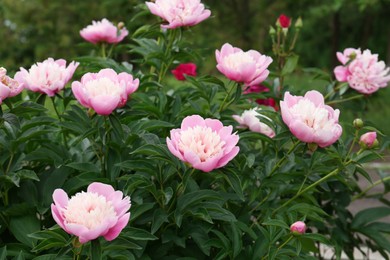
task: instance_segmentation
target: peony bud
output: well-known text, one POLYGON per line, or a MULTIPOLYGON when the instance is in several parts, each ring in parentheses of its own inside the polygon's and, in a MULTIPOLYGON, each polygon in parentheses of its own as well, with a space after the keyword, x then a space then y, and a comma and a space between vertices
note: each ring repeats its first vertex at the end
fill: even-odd
POLYGON ((291 24, 291 18, 283 14, 281 14, 278 19, 276 24, 281 27, 284 28, 289 28, 291 24))
POLYGON ((360 129, 364 126, 364 123, 362 119, 358 118, 356 118, 353 122, 353 127, 354 125, 355 129, 359 130, 360 129))
POLYGON ((275 35, 276 33, 276 31, 274 27, 272 26, 270 26, 269 33, 271 36, 275 35))
POLYGON ((359 142, 360 146, 364 149, 369 149, 377 147, 379 144, 376 138, 377 138, 377 136, 376 132, 367 132, 360 137, 360 141, 359 142))
POLYGON ((125 28, 125 26, 124 22, 119 22, 117 26, 118 29, 120 30, 124 28, 125 28))
POLYGON ((295 23, 295 25, 294 25, 296 29, 299 29, 303 27, 303 23, 301 17, 299 17, 295 23))
POLYGON ((306 230, 306 225, 305 223, 301 221, 298 221, 294 223, 290 226, 290 231, 294 234, 304 234, 306 230))

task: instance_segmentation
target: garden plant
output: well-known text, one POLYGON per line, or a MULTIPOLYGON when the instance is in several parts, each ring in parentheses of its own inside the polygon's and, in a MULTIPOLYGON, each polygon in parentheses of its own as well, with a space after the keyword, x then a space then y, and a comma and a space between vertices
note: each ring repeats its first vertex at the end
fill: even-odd
POLYGON ((0 68, 0 190, 0 259, 268 259, 323 259, 323 247, 332 250, 332 259, 339 259, 343 253, 353 260, 356 250, 369 258, 367 248, 389 260, 390 246, 388 236, 390 225, 380 219, 390 215, 390 202, 384 196, 390 188, 389 174, 381 171, 377 182, 372 181, 365 164, 382 158, 389 144, 385 136, 365 118, 358 118, 351 122, 339 122, 339 117, 344 111, 339 105, 380 93, 390 80, 390 70, 374 51, 355 46, 335 53, 340 63, 331 75, 318 68, 307 69, 311 74, 328 82, 327 89, 292 92, 285 78, 294 73, 299 61, 299 53, 294 52, 304 25, 303 20, 282 15, 275 21, 270 21, 269 37, 260 41, 272 41, 272 55, 265 55, 256 50, 243 50, 232 43, 221 42, 215 53, 216 74, 208 75, 197 68, 203 57, 195 46, 186 40, 186 36, 194 33, 192 27, 205 25, 213 13, 198 0, 157 0, 143 3, 133 20, 148 16, 152 22, 130 31, 123 22, 115 24, 105 17, 75 30, 90 48, 88 53, 71 61, 48 57, 10 76, 5 68, 0 68), (348 207, 353 202, 369 195, 370 189, 380 184, 385 185, 385 192, 374 197, 384 203, 382 207, 367 208, 353 215, 348 207), (367 179, 369 186, 363 190, 358 184, 359 179, 367 179), (121 52, 127 53, 128 60, 121 60, 121 52), (126 37, 130 44, 121 44, 126 37))

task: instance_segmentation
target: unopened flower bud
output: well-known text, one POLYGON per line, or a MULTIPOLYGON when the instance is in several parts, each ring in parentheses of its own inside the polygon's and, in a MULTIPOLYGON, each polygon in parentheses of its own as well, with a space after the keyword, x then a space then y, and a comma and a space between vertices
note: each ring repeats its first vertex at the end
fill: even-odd
POLYGON ((277 20, 276 25, 281 27, 284 28, 289 28, 291 24, 291 18, 283 14, 281 14, 277 20))
POLYGON ((303 23, 301 17, 299 17, 296 21, 294 26, 295 26, 296 29, 299 29, 303 27, 303 23))
POLYGON ((359 130, 360 129, 364 126, 364 122, 361 120, 363 119, 357 118, 353 121, 353 127, 354 125, 355 129, 359 130))
POLYGON ((124 22, 119 22, 117 26, 117 27, 119 30, 124 28, 125 26, 124 22))
POLYGON ((274 27, 272 26, 270 26, 269 33, 271 36, 275 35, 276 33, 276 31, 274 27))
POLYGON ((377 147, 379 144, 378 140, 376 139, 377 137, 377 133, 375 132, 368 132, 364 134, 360 137, 359 143, 360 145, 363 149, 371 149, 377 147))
POLYGON ((308 143, 307 145, 309 150, 312 152, 316 151, 318 147, 318 144, 314 143, 308 143))
POLYGON ((306 230, 306 225, 305 223, 301 221, 298 221, 294 223, 290 226, 290 231, 294 234, 304 234, 306 230))

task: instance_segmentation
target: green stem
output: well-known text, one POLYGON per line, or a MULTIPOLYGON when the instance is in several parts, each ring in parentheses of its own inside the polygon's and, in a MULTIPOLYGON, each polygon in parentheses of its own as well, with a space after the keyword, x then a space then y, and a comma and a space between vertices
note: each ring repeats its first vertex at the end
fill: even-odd
POLYGON ((103 163, 102 168, 102 174, 104 178, 105 178, 109 177, 105 175, 107 175, 107 170, 108 154, 109 150, 110 134, 110 125, 108 121, 108 116, 104 116, 104 120, 105 136, 104 140, 102 140, 103 145, 102 150, 102 155, 103 159, 102 160, 103 163))
MULTIPOLYGON (((304 189, 300 191, 290 199, 283 204, 279 207, 274 210, 272 214, 273 215, 278 211, 283 208, 289 204, 304 193, 308 191, 322 183, 332 177, 339 173, 340 169, 338 168, 329 173, 327 175, 315 182, 304 189)), ((347 164, 349 164, 348 162, 347 164)), ((346 164, 345 166, 347 166, 346 164)))
POLYGON ((300 142, 298 139, 298 141, 293 144, 293 145, 287 153, 287 154, 284 155, 283 158, 278 161, 278 162, 273 168, 269 175, 270 176, 272 176, 281 165, 287 158, 296 148, 299 144, 300 142))
MULTIPOLYGON (((52 102, 53 107, 59 121, 62 122, 62 119, 60 115, 56 105, 55 102, 55 96, 54 96, 50 98, 52 102)), ((69 150, 68 141, 66 135, 62 126, 60 126, 63 138, 64 144, 67 150, 69 150)))
POLYGON ((277 251, 278 251, 284 247, 286 245, 292 240, 294 236, 292 235, 290 235, 290 236, 283 244, 278 247, 277 251))
POLYGON ((226 102, 229 98, 231 94, 231 93, 235 87, 236 85, 238 88, 238 84, 234 83, 236 82, 230 81, 232 82, 232 86, 229 89, 226 96, 225 97, 223 101, 220 106, 219 113, 219 114, 226 108, 224 107, 226 102))
POLYGON ((387 177, 386 177, 375 182, 363 190, 363 191, 352 198, 352 201, 354 201, 362 197, 370 190, 380 184, 390 180, 390 176, 389 176, 387 177))
POLYGON ((174 42, 176 37, 177 31, 180 29, 171 29, 173 30, 168 30, 167 34, 168 33, 165 46, 166 46, 164 54, 164 60, 161 64, 161 67, 158 76, 158 83, 161 83, 162 80, 165 76, 168 69, 172 62, 173 61, 171 56, 172 48, 174 42))
POLYGON ((106 53, 106 43, 102 42, 104 43, 101 43, 101 54, 104 59, 106 59, 107 58, 106 53))
POLYGON ((352 100, 357 99, 364 97, 364 95, 357 95, 344 99, 336 100, 327 102, 326 104, 329 105, 334 104, 341 103, 352 100))
POLYGON ((12 164, 13 158, 14 158, 14 154, 12 152, 6 169, 5 174, 6 175, 7 175, 9 171, 12 164))
POLYGON ((349 150, 348 151, 347 155, 346 155, 344 163, 347 161, 353 149, 354 145, 355 145, 358 138, 359 130, 355 130, 354 137, 349 150))
POLYGON ((101 247, 100 243, 99 238, 96 239, 91 241, 91 260, 100 260, 102 259, 101 254, 101 247))

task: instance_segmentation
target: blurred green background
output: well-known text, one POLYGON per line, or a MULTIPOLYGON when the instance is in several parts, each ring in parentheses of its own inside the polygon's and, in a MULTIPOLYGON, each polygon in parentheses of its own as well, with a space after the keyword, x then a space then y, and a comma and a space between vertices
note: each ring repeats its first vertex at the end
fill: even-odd
MULTIPOLYGON (((215 68, 214 52, 226 42, 243 49, 255 49, 265 54, 271 55, 271 41, 268 35, 269 26, 274 25, 278 16, 283 13, 295 19, 301 15, 304 24, 296 50, 300 57, 299 68, 296 74, 287 81, 293 91, 303 91, 314 88, 324 92, 327 83, 320 80, 313 80, 313 75, 302 72, 305 67, 317 67, 331 74, 337 63, 335 53, 347 47, 368 48, 379 55, 380 59, 390 65, 390 0, 214 0, 204 0, 202 1, 212 12, 212 17, 191 29, 191 33, 186 33, 186 39, 201 50, 202 60, 197 61, 200 74, 210 73, 220 75, 215 68)), ((63 58, 69 61, 78 56, 88 55, 95 50, 94 45, 84 42, 78 32, 94 20, 100 20, 105 17, 115 23, 123 21, 131 34, 141 25, 158 22, 157 18, 150 14, 145 8, 144 1, 135 0, 0 0, 0 65, 8 69, 11 75, 21 67, 29 68, 34 62, 41 61, 49 57, 63 58), (143 11, 147 15, 141 16, 135 15, 143 11)), ((352 111, 341 115, 348 121, 357 116, 372 122, 386 133, 390 134, 390 107, 387 102, 390 98, 390 89, 383 89, 366 99, 353 102, 345 106, 352 111)), ((133 43, 128 36, 117 55, 117 59, 131 62, 131 57, 125 44, 133 43)))

